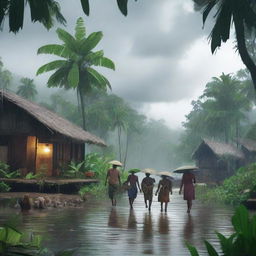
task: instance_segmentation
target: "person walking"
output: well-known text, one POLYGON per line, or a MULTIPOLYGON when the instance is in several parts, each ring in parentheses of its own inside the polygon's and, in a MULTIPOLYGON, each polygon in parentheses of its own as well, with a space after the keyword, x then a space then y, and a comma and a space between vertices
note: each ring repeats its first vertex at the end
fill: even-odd
POLYGON ((116 206, 116 194, 118 190, 118 186, 121 186, 120 172, 119 171, 117 168, 118 166, 122 166, 122 164, 118 161, 115 160, 108 163, 112 164, 112 168, 107 171, 107 172, 105 184, 106 186, 108 181, 108 193, 110 200, 111 198, 112 206, 116 206))
POLYGON ((128 193, 130 208, 133 209, 133 205, 134 201, 137 196, 138 190, 139 189, 140 193, 141 191, 140 185, 139 183, 138 176, 134 173, 138 171, 132 170, 128 171, 131 173, 128 177, 126 182, 125 182, 128 186, 128 193), (138 186, 138 189, 137 188, 138 186))
POLYGON ((161 175, 162 179, 161 181, 160 179, 157 190, 155 194, 157 196, 158 193, 158 203, 159 201, 161 204, 161 212, 163 212, 163 205, 165 202, 165 212, 167 212, 167 207, 170 200, 169 192, 170 193, 172 194, 172 181, 166 177, 168 176, 166 175, 161 175), (159 191, 159 195, 158 192, 158 190, 159 191))
POLYGON ((184 186, 183 199, 187 201, 187 213, 190 213, 192 206, 192 200, 195 200, 195 192, 194 185, 196 182, 195 175, 190 171, 192 170, 188 170, 183 174, 182 178, 179 193, 180 194, 182 193, 182 189, 184 186))
POLYGON ((148 208, 149 211, 151 211, 151 207, 153 195, 153 189, 155 181, 155 179, 150 177, 151 173, 149 172, 147 172, 145 173, 146 177, 142 180, 141 185, 141 186, 144 196, 145 207, 148 208), (147 203, 148 200, 148 205, 147 203))

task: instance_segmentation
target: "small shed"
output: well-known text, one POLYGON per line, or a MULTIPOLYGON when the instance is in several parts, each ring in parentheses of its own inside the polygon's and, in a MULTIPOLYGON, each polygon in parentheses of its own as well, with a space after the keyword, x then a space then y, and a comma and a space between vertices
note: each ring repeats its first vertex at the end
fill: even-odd
POLYGON ((101 146, 107 146, 103 140, 75 125, 63 118, 45 108, 23 98, 13 93, 2 91, 0 93, 0 161, 9 164, 12 170, 21 169, 23 174, 30 172, 37 173, 41 172, 48 176, 57 176, 61 168, 72 161, 78 162, 84 160, 85 150, 85 143, 94 144, 101 146))
POLYGON ((244 161, 244 153, 238 148, 234 145, 215 141, 207 139, 203 139, 201 143, 195 151, 191 157, 196 160, 197 165, 200 170, 198 173, 198 179, 202 182, 220 182, 226 178, 234 174, 235 170, 243 165, 244 161))
POLYGON ((251 139, 243 138, 238 140, 238 144, 240 145, 242 151, 243 151, 245 157, 245 161, 247 165, 248 164, 251 163, 256 162, 256 141, 251 139))

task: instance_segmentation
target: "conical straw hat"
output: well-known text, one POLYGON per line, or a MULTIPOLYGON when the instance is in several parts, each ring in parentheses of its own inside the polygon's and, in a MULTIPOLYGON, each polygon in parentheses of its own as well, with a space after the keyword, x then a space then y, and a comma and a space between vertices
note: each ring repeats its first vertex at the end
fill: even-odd
POLYGON ((109 162, 109 164, 118 166, 122 166, 122 163, 116 160, 113 160, 109 162))
POLYGON ((146 173, 148 173, 152 175, 154 175, 158 172, 156 170, 148 168, 143 169, 141 172, 146 173))

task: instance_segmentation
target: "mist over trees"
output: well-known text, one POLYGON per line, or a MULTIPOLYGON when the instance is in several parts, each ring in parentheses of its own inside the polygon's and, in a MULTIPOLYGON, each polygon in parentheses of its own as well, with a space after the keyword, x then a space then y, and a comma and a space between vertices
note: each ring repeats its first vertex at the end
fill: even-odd
POLYGON ((247 136, 248 131, 251 127, 253 121, 256 119, 250 120, 250 114, 254 111, 255 103, 254 91, 251 79, 248 76, 248 72, 245 70, 240 70, 236 75, 228 74, 223 74, 219 77, 213 77, 211 81, 207 83, 203 94, 196 100, 192 101, 192 111, 186 116, 186 120, 183 124, 185 130, 181 138, 181 143, 177 148, 188 162, 191 157, 193 152, 200 143, 203 138, 209 138, 228 143, 236 143, 237 139, 247 136))

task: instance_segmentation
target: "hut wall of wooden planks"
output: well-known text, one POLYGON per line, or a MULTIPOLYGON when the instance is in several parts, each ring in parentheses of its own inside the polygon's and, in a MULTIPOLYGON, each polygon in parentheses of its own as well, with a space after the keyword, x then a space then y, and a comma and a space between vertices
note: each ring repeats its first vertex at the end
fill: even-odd
POLYGON ((106 146, 103 140, 60 117, 54 113, 34 103, 24 99, 12 93, 6 92, 0 92, 1 101, 0 110, 0 161, 7 162, 13 170, 20 169, 24 175, 29 172, 37 173, 38 172, 43 172, 48 176, 57 176, 62 168, 70 163, 70 161, 80 162, 84 159, 85 151, 85 143, 95 144, 101 146, 106 146))

